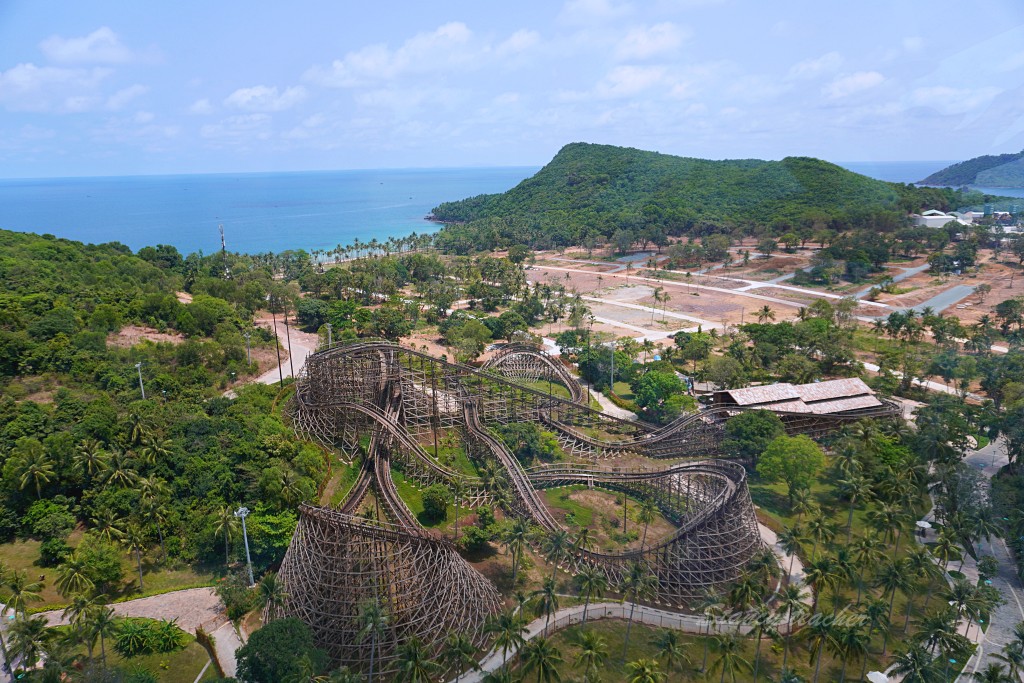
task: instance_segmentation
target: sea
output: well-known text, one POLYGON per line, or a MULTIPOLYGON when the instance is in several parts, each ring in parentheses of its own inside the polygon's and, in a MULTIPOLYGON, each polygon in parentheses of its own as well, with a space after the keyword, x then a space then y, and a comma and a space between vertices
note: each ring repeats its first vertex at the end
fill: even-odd
MULTIPOLYGON (((220 248, 220 229, 222 225, 228 250, 253 254, 297 249, 326 250, 358 240, 365 242, 434 231, 438 226, 425 218, 437 204, 487 193, 502 193, 534 174, 540 167, 501 167, 170 175, 29 179, 0 179, 0 229, 41 233, 92 243, 120 242, 135 250, 147 245, 170 244, 185 254, 195 252, 209 253, 220 248)), ((894 182, 916 182, 953 162, 945 161, 840 162, 844 168, 878 179, 894 182)), ((993 189, 990 193, 1024 197, 1024 190, 993 189)))

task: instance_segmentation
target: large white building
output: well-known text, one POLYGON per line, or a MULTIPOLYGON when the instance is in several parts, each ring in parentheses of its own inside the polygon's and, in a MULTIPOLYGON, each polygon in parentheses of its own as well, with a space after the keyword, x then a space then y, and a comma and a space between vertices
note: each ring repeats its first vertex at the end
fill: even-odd
POLYGON ((929 210, 919 214, 910 214, 915 226, 919 226, 935 228, 941 228, 950 222, 954 222, 965 225, 971 222, 961 219, 954 215, 935 210, 929 210))

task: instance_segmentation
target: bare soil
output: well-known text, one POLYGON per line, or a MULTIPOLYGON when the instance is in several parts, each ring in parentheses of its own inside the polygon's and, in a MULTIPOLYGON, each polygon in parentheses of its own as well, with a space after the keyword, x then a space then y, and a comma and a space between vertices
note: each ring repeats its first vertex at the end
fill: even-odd
POLYGON ((126 348, 134 346, 144 341, 150 341, 156 343, 163 343, 181 344, 185 339, 183 334, 171 332, 161 332, 152 328, 133 325, 129 325, 122 328, 119 332, 108 335, 107 344, 119 348, 126 348))

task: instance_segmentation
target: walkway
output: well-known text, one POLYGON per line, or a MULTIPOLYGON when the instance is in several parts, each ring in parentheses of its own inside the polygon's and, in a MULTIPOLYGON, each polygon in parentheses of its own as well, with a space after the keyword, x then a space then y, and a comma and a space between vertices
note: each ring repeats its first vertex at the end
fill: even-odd
POLYGON ((315 344, 307 338, 313 335, 301 332, 290 325, 286 335, 283 320, 278 318, 276 328, 272 321, 263 320, 257 321, 272 332, 276 331, 283 350, 289 348, 288 336, 291 337, 290 344, 292 351, 292 359, 287 358, 287 354, 283 354, 279 373, 279 366, 275 366, 258 377, 255 381, 260 383, 269 385, 281 381, 282 375, 285 379, 291 377, 293 367, 296 372, 301 371, 306 358, 314 352, 315 344))
MULTIPOLYGON (((222 603, 213 588, 194 588, 112 604, 113 612, 120 617, 143 617, 171 621, 175 620, 179 628, 193 634, 201 627, 215 638, 215 645, 218 661, 226 676, 233 676, 235 669, 235 650, 242 645, 224 610, 222 603)), ((47 621, 50 626, 64 625, 68 623, 59 609, 40 613, 47 621)))
MULTIPOLYGON (((633 609, 633 621, 660 628, 668 628, 697 634, 733 632, 746 633, 751 629, 748 622, 718 618, 710 628, 708 619, 702 616, 668 611, 645 605, 626 602, 592 602, 586 612, 588 621, 603 619, 628 619, 633 609)), ((549 634, 583 622, 584 604, 556 610, 549 623, 545 618, 537 618, 528 624, 523 635, 526 642, 543 635, 546 629, 549 634)), ((505 657, 499 649, 492 649, 479 664, 480 670, 464 674, 458 679, 467 683, 480 683, 485 675, 499 669, 508 661, 514 659, 518 649, 510 648, 505 657)), ((791 581, 801 582, 804 570, 800 560, 791 556, 779 547, 774 532, 759 523, 760 536, 776 555, 784 571, 788 571, 792 563, 793 570, 791 581)), ((812 601, 808 590, 804 602, 809 606, 812 601)))

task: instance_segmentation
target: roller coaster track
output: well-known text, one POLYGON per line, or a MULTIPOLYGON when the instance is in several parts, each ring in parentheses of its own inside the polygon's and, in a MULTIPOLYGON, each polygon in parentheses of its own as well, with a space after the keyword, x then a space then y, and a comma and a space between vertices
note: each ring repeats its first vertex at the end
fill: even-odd
POLYGON ((586 391, 571 372, 557 359, 544 352, 539 346, 523 343, 506 344, 491 358, 482 365, 483 370, 495 371, 504 376, 513 378, 530 370, 536 370, 535 374, 537 378, 546 373, 550 379, 556 380, 568 390, 572 402, 586 405, 588 401, 586 391), (511 366, 511 373, 505 366, 511 366))

